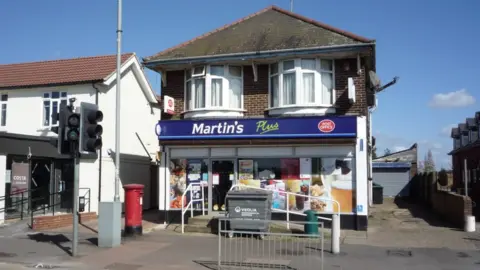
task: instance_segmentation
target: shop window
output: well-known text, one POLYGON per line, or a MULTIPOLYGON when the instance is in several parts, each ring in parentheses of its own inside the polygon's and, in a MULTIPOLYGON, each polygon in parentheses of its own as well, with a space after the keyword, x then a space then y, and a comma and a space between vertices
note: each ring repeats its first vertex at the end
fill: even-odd
POLYGON ((355 206, 355 187, 352 177, 352 159, 336 158, 262 158, 258 159, 239 159, 239 183, 245 185, 274 190, 273 207, 280 210, 286 210, 287 206, 290 211, 297 211, 302 212, 309 209, 315 210, 320 213, 325 212, 335 212, 339 210, 336 204, 332 203, 331 199, 337 200, 340 204, 341 212, 346 213, 354 212, 355 206), (284 191, 297 194, 299 195, 294 195, 286 196, 284 191), (316 196, 310 198, 301 195, 307 195, 316 196))
MULTIPOLYGON (((170 209, 182 209, 182 196, 190 183, 201 183, 204 190, 204 201, 207 202, 208 194, 207 195, 208 177, 208 169, 207 160, 197 159, 171 159, 170 164, 170 209)), ((186 206, 192 195, 196 199, 201 198, 201 190, 198 186, 193 189, 193 192, 188 192, 186 198, 183 203, 186 206)), ((201 209, 201 203, 199 202, 192 206, 197 209, 201 209)), ((204 207, 207 207, 206 203, 204 207)))

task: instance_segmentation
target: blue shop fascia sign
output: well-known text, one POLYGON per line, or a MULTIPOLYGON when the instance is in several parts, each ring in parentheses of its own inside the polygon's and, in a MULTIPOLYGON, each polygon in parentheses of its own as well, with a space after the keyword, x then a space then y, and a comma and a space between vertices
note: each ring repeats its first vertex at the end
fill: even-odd
POLYGON ((331 116, 329 117, 308 117, 286 118, 227 119, 205 120, 169 120, 159 121, 156 125, 155 130, 156 134, 160 140, 225 139, 240 139, 305 138, 352 138, 356 137, 357 129, 357 120, 355 116, 331 116))

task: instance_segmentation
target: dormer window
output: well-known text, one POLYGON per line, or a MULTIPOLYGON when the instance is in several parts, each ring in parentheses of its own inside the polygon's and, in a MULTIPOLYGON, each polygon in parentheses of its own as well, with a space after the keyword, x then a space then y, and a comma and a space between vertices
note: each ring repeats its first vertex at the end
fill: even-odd
POLYGON ((224 65, 210 65, 206 66, 196 66, 185 71, 185 111, 206 110, 221 110, 225 109, 230 110, 241 110, 243 107, 243 73, 242 66, 224 65))
POLYGON ((297 107, 306 106, 304 107, 319 106, 330 107, 335 103, 334 86, 334 64, 333 60, 329 60, 316 58, 303 58, 297 59, 285 60, 274 64, 270 64, 269 74, 270 80, 270 108, 293 107, 297 107))

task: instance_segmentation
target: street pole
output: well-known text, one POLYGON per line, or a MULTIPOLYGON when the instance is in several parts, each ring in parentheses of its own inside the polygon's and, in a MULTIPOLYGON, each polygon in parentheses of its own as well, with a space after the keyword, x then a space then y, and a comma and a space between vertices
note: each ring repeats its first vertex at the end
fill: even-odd
POLYGON ((78 145, 73 149, 76 149, 72 152, 74 153, 74 168, 73 191, 73 231, 72 252, 72 256, 75 257, 77 256, 78 238, 78 228, 79 224, 78 209, 79 185, 79 154, 77 150, 79 146, 78 145))
POLYGON ((115 132, 115 168, 114 191, 114 196, 113 201, 101 201, 99 204, 98 227, 98 246, 101 247, 111 248, 121 245, 121 222, 122 204, 120 200, 120 106, 121 84, 121 43, 122 31, 121 27, 122 23, 122 0, 118 0, 117 15, 117 56, 116 79, 115 132))
POLYGON ((293 12, 293 2, 295 1, 291 0, 290 1, 290 12, 293 12))
POLYGON ((467 159, 464 159, 464 184, 465 192, 465 196, 468 197, 468 174, 467 159))
POLYGON ((119 203, 120 199, 119 189, 120 183, 120 114, 120 110, 121 78, 121 51, 122 29, 122 0, 118 0, 117 38, 117 57, 116 92, 116 103, 115 126, 115 190, 114 201, 119 203))

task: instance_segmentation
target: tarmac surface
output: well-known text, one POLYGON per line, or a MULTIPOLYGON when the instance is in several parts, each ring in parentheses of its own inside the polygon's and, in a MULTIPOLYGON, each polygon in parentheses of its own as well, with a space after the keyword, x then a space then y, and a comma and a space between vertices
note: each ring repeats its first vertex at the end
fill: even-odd
MULTIPOLYGON (((96 234, 91 231, 80 232, 79 255, 76 259, 69 256, 71 233, 66 231, 56 232, 32 232, 19 224, 0 228, 0 269, 85 269, 136 270, 163 269, 168 270, 179 269, 217 269, 219 236, 213 235, 180 234, 166 230, 152 230, 140 237, 125 240, 120 247, 109 249, 97 248, 96 243, 96 234)), ((393 270, 402 269, 480 270, 480 225, 476 233, 466 233, 434 221, 432 217, 422 216, 420 210, 410 211, 406 206, 399 207, 389 202, 373 209, 368 232, 344 231, 340 255, 334 255, 329 252, 329 242, 325 243, 323 263, 325 270, 362 269, 368 270, 385 269, 393 270)), ((290 269, 313 269, 302 264, 305 255, 292 253, 289 257, 292 261, 284 261, 280 264, 290 265, 290 269)), ((252 262, 262 256, 254 256, 255 251, 251 251, 248 255, 235 256, 235 262, 252 262)), ((239 269, 258 269, 258 262, 239 269)), ((230 241, 231 246, 239 240, 222 238, 222 241, 230 241)), ((268 243, 268 240, 252 240, 252 243, 268 243)), ((314 269, 320 269, 321 263, 317 255, 318 265, 314 269)), ((228 251, 223 244, 224 251, 234 255, 233 250, 228 251)), ((282 249, 278 240, 276 249, 282 249)))

